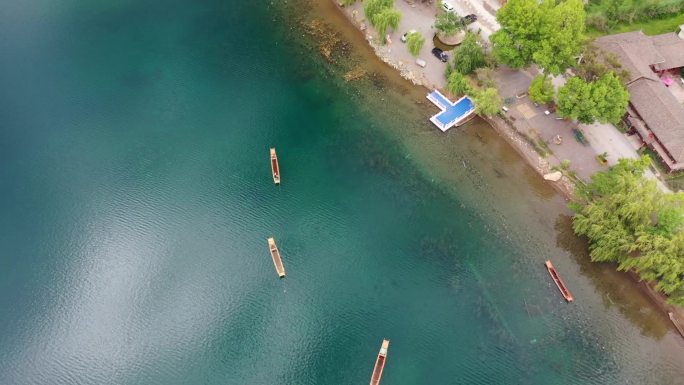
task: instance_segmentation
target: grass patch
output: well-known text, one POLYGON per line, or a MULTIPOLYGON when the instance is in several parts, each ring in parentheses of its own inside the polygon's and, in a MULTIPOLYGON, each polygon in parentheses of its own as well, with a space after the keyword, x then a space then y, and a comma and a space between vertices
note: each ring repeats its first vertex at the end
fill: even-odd
POLYGON ((605 35, 621 33, 639 30, 643 30, 646 35, 656 35, 671 32, 675 32, 678 26, 684 23, 684 13, 664 18, 641 21, 628 24, 619 24, 607 31, 602 31, 589 27, 587 29, 587 35, 592 38, 599 37, 605 35))
POLYGON ((652 167, 661 175, 666 175, 667 173, 658 156, 651 148, 643 147, 638 151, 640 155, 646 155, 650 158, 652 167))
POLYGON ((553 154, 553 152, 549 147, 546 141, 545 141, 540 137, 536 138, 536 143, 535 147, 537 147, 538 146, 543 154, 542 156, 545 157, 549 155, 553 154))
POLYGON ((590 37, 641 30, 647 35, 656 35, 676 31, 678 26, 684 23, 684 0, 589 0, 585 8, 587 15, 586 22, 587 32, 590 37))
POLYGON ((653 168, 660 174, 663 181, 671 190, 676 191, 680 190, 684 191, 684 171, 677 172, 673 173, 668 173, 655 152, 649 148, 642 148, 638 153, 647 155, 650 159, 653 168))
POLYGON ((684 191, 684 173, 679 172, 677 175, 667 178, 666 177, 666 182, 669 187, 674 191, 684 191))

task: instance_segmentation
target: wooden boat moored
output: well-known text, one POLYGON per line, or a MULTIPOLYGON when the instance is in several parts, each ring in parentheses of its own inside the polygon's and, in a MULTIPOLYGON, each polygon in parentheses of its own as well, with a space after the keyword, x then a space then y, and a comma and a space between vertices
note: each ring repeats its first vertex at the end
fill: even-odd
POLYGON ((270 152, 271 164, 273 179, 275 184, 278 185, 280 184, 280 173, 278 159, 277 157, 275 148, 270 148, 270 152))
POLYGON ((269 249, 277 272, 280 278, 285 277, 285 270, 281 258, 280 253, 273 237, 268 238, 269 249))
POLYGON ((390 341, 384 338, 379 352, 376 361, 370 382, 370 385, 379 385, 383 372, 386 361, 387 354, 390 341))
POLYGON ((564 283, 560 278, 556 270, 552 264, 548 259, 545 264, 549 273, 566 301, 572 302, 574 298, 567 288, 564 283))

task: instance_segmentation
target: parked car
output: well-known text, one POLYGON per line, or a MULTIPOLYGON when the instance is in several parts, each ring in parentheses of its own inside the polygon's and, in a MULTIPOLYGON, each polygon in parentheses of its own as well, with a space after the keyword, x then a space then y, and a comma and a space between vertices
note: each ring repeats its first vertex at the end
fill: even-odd
POLYGON ((471 14, 464 16, 463 19, 462 18, 464 24, 470 24, 476 21, 477 21, 477 15, 473 14, 471 14))
POLYGON ((441 49, 435 47, 431 51, 433 55, 443 62, 447 62, 448 60, 448 55, 441 49))
POLYGON ((455 12, 454 7, 449 1, 443 0, 442 3, 442 7, 444 11, 449 12, 455 12))
POLYGON ((405 43, 407 40, 408 35, 412 34, 413 33, 417 32, 416 30, 412 29, 408 31, 401 36, 400 40, 405 43))

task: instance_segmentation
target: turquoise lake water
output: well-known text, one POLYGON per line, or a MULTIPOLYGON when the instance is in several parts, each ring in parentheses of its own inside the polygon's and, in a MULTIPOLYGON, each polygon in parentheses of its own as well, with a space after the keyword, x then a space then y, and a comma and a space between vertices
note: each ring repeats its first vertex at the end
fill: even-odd
MULTIPOLYGON (((367 384, 382 338, 392 340, 382 384, 684 384, 684 345, 663 317, 621 276, 587 261, 584 243, 568 233, 569 214, 564 201, 539 179, 482 120, 443 135, 426 120, 435 111, 371 67, 365 80, 345 84, 337 68, 324 60, 300 21, 268 2, 203 0, 198 2, 109 0, 92 2, 34 0, 0 5, 0 378, 2 384, 367 384), (577 300, 566 305, 548 277, 542 261, 551 257, 577 300), (265 243, 273 235, 280 247, 288 277, 279 281, 265 243), (279 188, 271 182, 268 147, 277 146, 284 180, 279 188)), ((318 16, 309 6, 302 20, 318 16)))

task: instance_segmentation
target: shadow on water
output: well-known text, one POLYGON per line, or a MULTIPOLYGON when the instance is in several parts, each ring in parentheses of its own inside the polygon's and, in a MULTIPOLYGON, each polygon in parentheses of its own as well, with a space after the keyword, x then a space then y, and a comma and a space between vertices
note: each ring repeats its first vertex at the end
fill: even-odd
POLYGON ((648 297, 638 289, 627 274, 616 271, 616 265, 612 263, 595 263, 591 261, 588 251, 588 243, 586 238, 574 235, 572 228, 572 217, 568 215, 559 215, 554 227, 557 231, 557 237, 556 246, 570 253, 584 276, 589 277, 601 296, 605 309, 615 308, 636 326, 640 329, 642 334, 653 338, 660 339, 668 332, 667 320, 664 314, 654 314, 648 297), (658 316, 663 321, 659 322, 653 316, 658 316))

